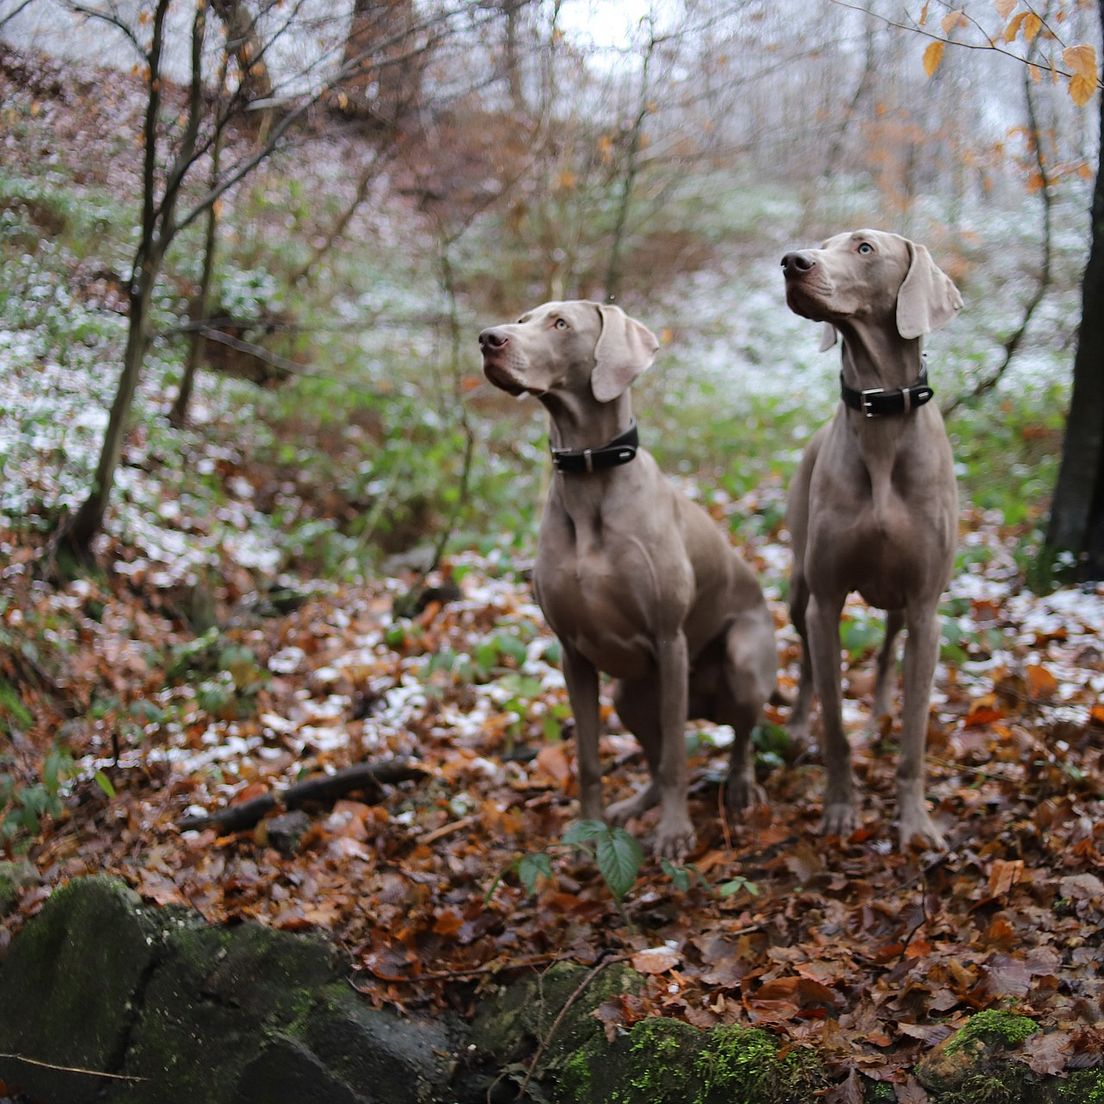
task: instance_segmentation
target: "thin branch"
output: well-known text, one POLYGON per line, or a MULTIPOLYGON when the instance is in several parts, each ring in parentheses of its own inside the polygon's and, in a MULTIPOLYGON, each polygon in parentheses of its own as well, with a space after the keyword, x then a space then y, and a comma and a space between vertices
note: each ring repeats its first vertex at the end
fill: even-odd
POLYGON ((150 1078, 134 1075, 125 1075, 112 1073, 80 1067, 63 1065, 30 1058, 22 1055, 11 1053, 0 1053, 0 1059, 9 1060, 40 1068, 56 1071, 79 1074, 104 1079, 123 1081, 131 1083, 147 1082, 150 1078))
POLYGON ((114 27, 122 33, 135 49, 143 61, 148 61, 147 51, 138 39, 133 29, 116 14, 75 2, 68 5, 71 12, 85 16, 90 19, 98 19, 114 27))
POLYGON ((0 31, 5 25, 16 17, 35 0, 22 0, 22 3, 18 4, 15 9, 0 19, 0 31))
MULTIPOLYGON (((982 30, 988 41, 984 43, 975 43, 957 40, 940 35, 927 30, 914 20, 909 24, 898 22, 860 5, 842 0, 830 0, 837 6, 856 11, 879 20, 889 26, 914 33, 937 42, 965 49, 994 52, 1010 58, 1024 65, 1031 66, 1051 72, 1069 79, 1073 74, 1048 60, 1042 63, 1016 53, 998 44, 982 30)), ((1104 82, 1098 75, 1096 82, 1098 88, 1104 87, 1104 82)))
POLYGON ((545 1036, 540 1041, 526 1071, 526 1075, 514 1099, 518 1102, 524 1097, 532 1078, 543 1055, 571 1008, 595 979, 599 973, 609 966, 628 959, 628 954, 615 954, 607 957, 594 966, 580 982, 564 1003, 545 1036))

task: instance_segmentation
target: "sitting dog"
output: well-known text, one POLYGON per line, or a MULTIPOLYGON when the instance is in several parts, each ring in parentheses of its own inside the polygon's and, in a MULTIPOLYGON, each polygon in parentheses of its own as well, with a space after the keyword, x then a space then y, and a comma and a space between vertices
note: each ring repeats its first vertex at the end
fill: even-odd
POLYGON ((756 796, 750 734, 774 686, 777 666, 773 622, 756 580, 704 510, 671 486, 647 451, 638 446, 628 387, 652 362, 659 344, 650 331, 615 307, 588 301, 549 302, 526 313, 515 323, 486 329, 479 336, 487 379, 511 395, 534 394, 550 413, 553 478, 540 529, 534 583, 538 602, 561 643, 568 693, 575 720, 582 817, 600 818, 603 808, 599 752, 598 676, 601 671, 617 678, 616 712, 643 745, 652 780, 633 797, 609 807, 608 819, 620 823, 659 803, 661 810, 653 846, 657 856, 681 859, 695 844, 687 807, 687 761, 684 730, 688 716, 730 725, 735 733, 726 795, 731 809, 743 808, 756 796))
POLYGON ((887 611, 885 640, 877 662, 874 719, 887 713, 896 634, 906 625, 902 748, 897 771, 899 837, 902 850, 915 839, 930 847, 943 847, 942 837, 925 808, 923 764, 931 688, 939 645, 938 602, 951 577, 957 532, 957 494, 951 449, 921 356, 921 337, 949 321, 963 304, 956 286, 935 264, 926 248, 893 233, 864 230, 832 236, 820 248, 787 253, 782 260, 788 306, 799 315, 826 323, 823 350, 842 338, 841 400, 831 421, 811 439, 790 491, 787 520, 792 539, 791 617, 803 641, 802 675, 790 724, 791 735, 806 737, 813 689, 820 699, 827 784, 822 831, 847 836, 856 827, 849 748, 841 720, 839 619, 847 593, 857 590, 869 604, 887 611))

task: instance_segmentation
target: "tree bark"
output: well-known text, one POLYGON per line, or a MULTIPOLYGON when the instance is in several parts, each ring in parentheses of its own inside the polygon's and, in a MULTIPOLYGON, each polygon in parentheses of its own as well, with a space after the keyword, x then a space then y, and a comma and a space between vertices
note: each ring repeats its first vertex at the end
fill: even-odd
MULTIPOLYGON (((1082 314, 1074 365, 1072 397, 1064 439, 1061 465, 1053 499, 1046 544, 1052 556, 1071 552, 1076 559, 1074 571, 1079 579, 1104 580, 1104 166, 1099 161, 1092 204, 1090 252, 1082 283, 1082 314)), ((1104 94, 1098 92, 1101 120, 1104 125, 1104 94)), ((1101 24, 1104 28, 1104 0, 1099 0, 1101 24)))

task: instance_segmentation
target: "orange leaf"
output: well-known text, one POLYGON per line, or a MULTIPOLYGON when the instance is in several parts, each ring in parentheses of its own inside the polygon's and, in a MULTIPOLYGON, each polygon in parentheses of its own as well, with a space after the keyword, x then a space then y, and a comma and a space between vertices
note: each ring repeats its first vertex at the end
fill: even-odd
POLYGON ((1007 20, 1016 6, 1018 0, 995 0, 995 7, 1001 19, 1007 20))
POLYGON ((1040 17, 1034 13, 1029 13, 1023 24, 1023 37, 1025 42, 1030 44, 1038 34, 1042 26, 1042 21, 1040 17))
POLYGON ((1097 77, 1097 64, 1095 46, 1088 44, 1082 44, 1063 49, 1063 59, 1074 75, 1081 76, 1095 84, 1097 77))
POLYGON ((432 930, 436 934, 446 936, 455 936, 461 929, 463 921, 461 915, 454 909, 449 908, 441 911, 437 916, 432 930))
POLYGON ((1021 27, 1029 13, 1025 11, 1018 13, 1011 19, 1006 28, 1003 35, 1005 43, 1010 43, 1016 38, 1020 31, 1021 27))
POLYGON ((632 956, 631 961, 633 967, 638 973, 655 975, 664 973, 676 966, 680 959, 678 952, 665 945, 640 950, 632 956))
POLYGON ((1058 691, 1058 681, 1052 673, 1040 665, 1026 667, 1025 674, 1029 694, 1032 699, 1038 701, 1049 699, 1058 691))
POLYGON ((969 26, 969 21, 963 10, 956 10, 948 13, 943 19, 941 23, 942 29, 944 34, 949 35, 959 26, 969 26))
POLYGON ((996 698, 994 694, 987 694, 971 703, 971 707, 963 722, 966 727, 971 727, 989 724, 1004 718, 1006 713, 996 704, 996 698))
POLYGON ((1069 93, 1076 106, 1082 107, 1089 102, 1097 88, 1096 80, 1088 80, 1080 75, 1074 75, 1069 82, 1069 93))
POLYGON ((944 52, 945 44, 940 41, 932 41, 925 49, 923 55, 923 66, 925 73, 928 78, 932 77, 940 64, 944 52))
POLYGON ((1002 896, 1009 892, 1013 885, 1022 879, 1024 871, 1024 860, 1006 860, 996 859, 991 866, 988 887, 989 897, 994 898, 1002 896))

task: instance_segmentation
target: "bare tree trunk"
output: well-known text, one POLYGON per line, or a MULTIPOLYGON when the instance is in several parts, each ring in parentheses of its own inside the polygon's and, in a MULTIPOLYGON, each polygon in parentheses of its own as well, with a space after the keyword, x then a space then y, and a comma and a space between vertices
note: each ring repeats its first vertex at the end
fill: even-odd
POLYGON ((159 0, 152 22, 152 37, 148 57, 149 87, 144 124, 142 231, 129 288, 128 334, 119 385, 111 408, 107 430, 88 497, 57 533, 56 545, 63 547, 80 563, 91 559, 91 543, 101 530, 113 487, 133 400, 149 343, 150 319, 153 291, 172 235, 175 206, 186 165, 190 163, 198 131, 202 97, 202 53, 205 24, 204 7, 196 7, 192 33, 192 76, 188 113, 178 158, 169 172, 160 206, 156 199, 158 131, 161 103, 161 66, 165 21, 171 0, 159 0))
MULTIPOLYGON (((1098 163, 1092 208, 1091 246, 1082 284, 1082 316, 1074 365, 1071 404, 1065 432, 1061 465, 1053 500, 1047 536, 1047 548, 1052 556, 1065 552, 1075 555, 1077 578, 1104 580, 1104 371, 1100 368, 1104 362, 1104 163, 1098 163)), ((1104 95, 1098 93, 1102 126, 1104 123, 1104 95)), ((1101 24, 1104 28, 1104 0, 1099 0, 1101 24)))
POLYGON ((153 268, 158 267, 151 258, 143 267, 129 295, 129 326, 120 381, 110 412, 108 425, 90 493, 58 536, 58 541, 79 563, 91 560, 91 543, 100 532, 112 489, 128 422, 130 410, 149 342, 149 312, 154 282, 153 268))
MULTIPOLYGON (((210 314, 210 291, 213 280, 218 231, 218 206, 216 202, 208 209, 206 218, 203 260, 199 288, 192 302, 190 314, 193 326, 189 333, 187 354, 177 395, 167 416, 169 423, 178 429, 187 425, 191 398, 204 344, 203 326, 210 314)), ((217 181, 219 169, 219 155, 221 151, 221 134, 212 149, 212 184, 217 181)))
POLYGON ((392 42, 369 62, 361 61, 339 87, 337 102, 344 113, 357 118, 370 119, 387 128, 397 125, 403 116, 413 108, 419 97, 426 58, 412 51, 408 36, 412 34, 417 18, 412 0, 354 0, 353 16, 344 52, 344 62, 347 66, 356 59, 364 59, 372 50, 375 42, 392 42))
MULTIPOLYGON (((271 76, 263 58, 264 50, 255 19, 242 0, 212 0, 212 7, 223 24, 225 31, 227 52, 235 58, 240 75, 239 94, 247 105, 271 99, 273 92, 271 76)), ((256 131, 263 141, 271 120, 270 111, 254 112, 256 131)))

